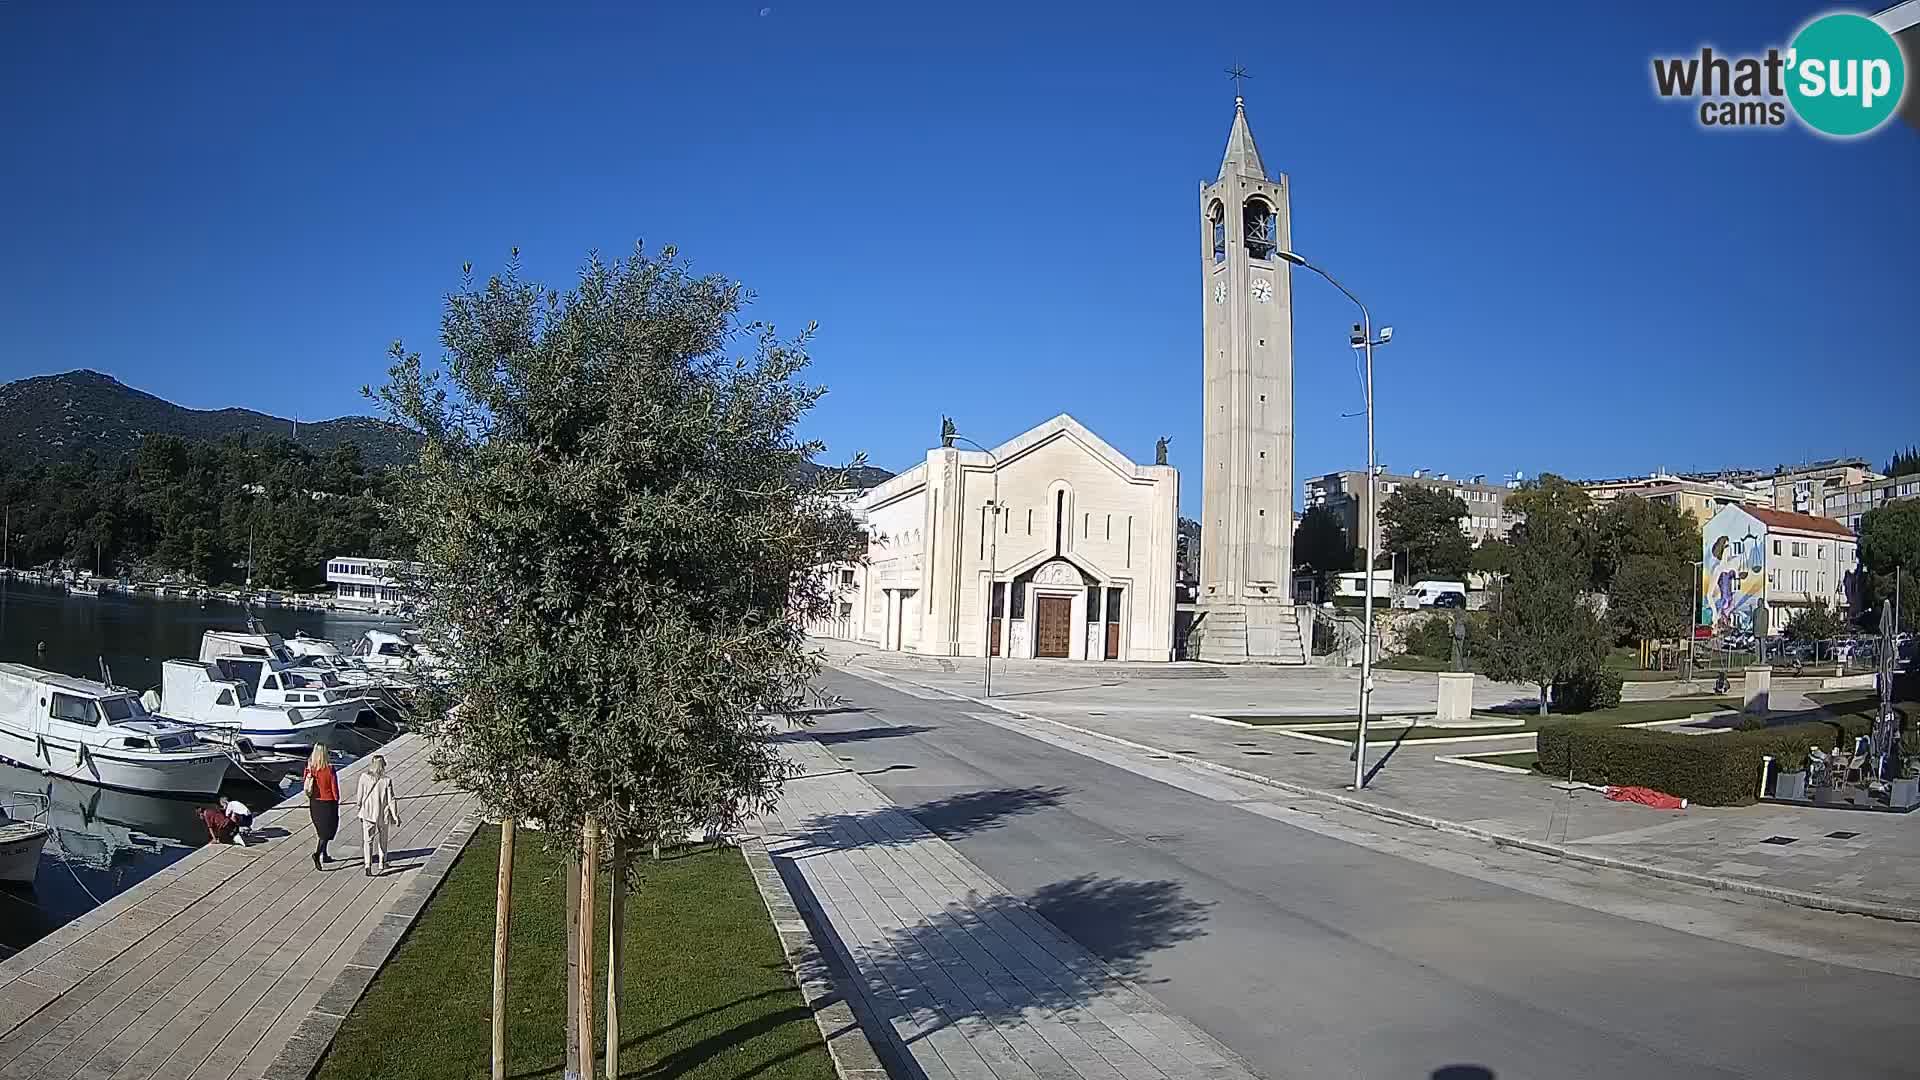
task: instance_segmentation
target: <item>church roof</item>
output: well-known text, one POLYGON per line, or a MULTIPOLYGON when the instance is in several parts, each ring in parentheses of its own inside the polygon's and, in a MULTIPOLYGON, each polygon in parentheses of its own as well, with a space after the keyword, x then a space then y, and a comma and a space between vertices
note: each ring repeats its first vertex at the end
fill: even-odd
POLYGON ((1224 155, 1219 178, 1225 178, 1231 171, 1261 179, 1268 178, 1246 117, 1243 99, 1237 97, 1235 115, 1224 155))

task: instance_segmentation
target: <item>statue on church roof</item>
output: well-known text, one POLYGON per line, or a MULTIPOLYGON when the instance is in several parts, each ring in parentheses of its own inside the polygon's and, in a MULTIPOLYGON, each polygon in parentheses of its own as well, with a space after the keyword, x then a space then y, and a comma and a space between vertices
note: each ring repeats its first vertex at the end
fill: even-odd
POLYGON ((951 417, 943 415, 941 430, 941 447, 952 448, 957 432, 957 427, 951 417))
POLYGON ((1156 441, 1155 458, 1155 464, 1163 466, 1168 464, 1168 448, 1171 440, 1170 436, 1162 436, 1156 441))

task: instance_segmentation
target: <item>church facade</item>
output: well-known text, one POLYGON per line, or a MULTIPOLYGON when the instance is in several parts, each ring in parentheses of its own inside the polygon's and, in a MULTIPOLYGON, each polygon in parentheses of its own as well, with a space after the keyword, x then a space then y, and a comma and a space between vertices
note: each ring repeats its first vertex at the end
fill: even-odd
POLYGON ((925 461, 858 496, 851 507, 870 534, 865 561, 830 569, 837 579, 837 613, 811 627, 813 634, 862 642, 883 649, 944 656, 1166 661, 1173 657, 1178 474, 1170 465, 1138 465, 1064 413, 986 452, 943 445, 928 451, 925 461))

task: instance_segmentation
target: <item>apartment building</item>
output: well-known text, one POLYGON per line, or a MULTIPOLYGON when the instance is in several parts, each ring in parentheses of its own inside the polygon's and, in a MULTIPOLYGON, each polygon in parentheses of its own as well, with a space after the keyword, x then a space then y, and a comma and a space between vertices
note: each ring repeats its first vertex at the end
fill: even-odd
MULTIPOLYGON (((1477 544, 1487 538, 1505 538, 1513 523, 1505 509, 1505 501, 1514 486, 1503 482, 1489 482, 1484 474, 1461 478, 1417 468, 1407 475, 1380 472, 1376 478, 1379 497, 1382 503, 1404 487, 1417 486, 1448 492, 1464 500, 1469 512, 1461 518, 1461 529, 1477 544)), ((1338 516, 1350 542, 1358 546, 1366 540, 1361 525, 1367 495, 1365 470, 1346 470, 1306 480, 1303 508, 1325 507, 1338 516)))

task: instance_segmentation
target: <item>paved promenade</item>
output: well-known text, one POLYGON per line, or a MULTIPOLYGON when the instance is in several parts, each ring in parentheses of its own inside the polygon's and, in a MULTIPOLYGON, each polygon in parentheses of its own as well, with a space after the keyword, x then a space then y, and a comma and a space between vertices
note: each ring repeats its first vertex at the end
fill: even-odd
MULTIPOLYGON (((1883 910, 1920 909, 1920 816, 1825 810, 1766 804, 1744 807, 1692 807, 1678 813, 1607 801, 1599 791, 1553 784, 1542 776, 1488 771, 1443 761, 1436 757, 1532 749, 1531 736, 1457 743, 1412 739, 1393 747, 1391 730, 1381 730, 1368 750, 1373 773, 1362 799, 1375 806, 1599 857, 1883 910)), ((981 718, 1029 716, 1142 746, 1164 756, 1208 763, 1273 780, 1299 791, 1339 793, 1353 782, 1348 748, 1292 737, 1275 729, 1225 725, 1195 714, 1334 712, 1352 709, 1356 684, 1336 672, 1304 669, 1205 679, 1122 680, 1104 676, 1099 665, 1068 665, 995 673, 991 706, 982 697, 978 661, 950 671, 876 669, 843 643, 832 643, 829 656, 849 671, 919 696, 972 699, 981 718)), ((1376 696, 1382 710, 1432 708, 1437 695, 1433 676, 1398 671, 1376 696)), ((1482 706, 1512 693, 1510 687, 1480 686, 1474 698, 1482 706)))
POLYGON ((803 770, 785 789, 778 813, 762 822, 767 848, 801 908, 842 969, 853 971, 854 1011, 897 1076, 949 1080, 1146 1080, 1150 1078, 1252 1080, 1252 1074, 1208 1037, 1165 1010, 908 815, 809 737, 788 737, 783 751, 803 770))
MULTIPOLYGON (((404 823, 390 837, 391 870, 372 879, 360 871, 360 828, 351 802, 343 802, 333 862, 321 873, 311 867, 312 829, 303 796, 259 816, 255 829, 267 839, 254 847, 208 846, 0 964, 0 1079, 19 1080, 290 1080, 305 1076, 475 827, 467 794, 433 780, 424 739, 410 734, 383 748, 404 823)), ((350 800, 364 761, 341 771, 342 796, 350 800)))

